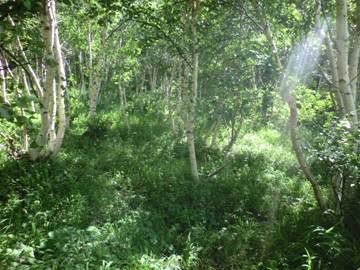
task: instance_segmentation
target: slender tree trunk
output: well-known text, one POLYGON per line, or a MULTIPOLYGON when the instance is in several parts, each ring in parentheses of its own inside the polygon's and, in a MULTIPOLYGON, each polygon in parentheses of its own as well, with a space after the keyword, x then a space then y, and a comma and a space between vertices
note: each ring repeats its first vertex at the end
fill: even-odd
POLYGON ((332 76, 334 85, 333 88, 335 88, 335 96, 336 104, 341 116, 345 115, 344 108, 344 104, 342 96, 339 87, 339 80, 336 62, 336 58, 334 52, 334 51, 330 37, 329 38, 328 33, 325 37, 325 42, 330 62, 332 76))
POLYGON ((89 66, 88 65, 89 71, 89 81, 88 85, 89 97, 89 109, 90 107, 89 115, 92 119, 96 114, 97 100, 97 94, 98 96, 96 81, 94 81, 94 66, 93 62, 92 35, 91 28, 89 25, 88 36, 88 42, 89 66))
POLYGON ((186 132, 189 155, 190 159, 191 169, 192 176, 195 181, 199 181, 199 176, 196 155, 194 133, 194 126, 196 106, 198 82, 198 60, 199 54, 198 49, 197 26, 197 15, 199 8, 200 0, 192 0, 191 15, 191 21, 192 43, 192 78, 191 91, 189 94, 188 99, 187 114, 185 122, 185 128, 186 132))
POLYGON ((281 61, 276 44, 273 38, 273 35, 271 30, 269 24, 264 15, 262 16, 261 17, 261 24, 263 28, 263 31, 272 50, 272 54, 275 60, 277 66, 280 70, 281 73, 282 71, 282 65, 281 61))
POLYGON ((55 59, 53 54, 54 40, 54 29, 55 31, 54 17, 50 9, 51 9, 52 1, 43 0, 43 12, 41 17, 42 25, 42 34, 44 42, 45 54, 46 78, 44 83, 43 94, 41 101, 42 106, 41 107, 41 129, 38 135, 37 139, 37 143, 42 150, 40 156, 47 156, 49 151, 48 147, 49 137, 50 135, 50 139, 54 139, 55 131, 51 129, 55 129, 55 119, 54 114, 56 115, 54 108, 55 104, 54 103, 56 83, 55 79, 56 71, 56 64, 55 59))
POLYGON ((313 189, 315 197, 319 206, 322 210, 326 210, 326 205, 322 195, 321 190, 319 185, 306 163, 305 158, 301 149, 297 141, 297 109, 296 104, 294 99, 290 96, 288 100, 288 104, 290 109, 290 132, 292 144, 295 153, 299 164, 306 178, 310 183, 313 189))
POLYGON ((125 87, 123 87, 121 86, 121 82, 118 82, 118 86, 119 94, 120 98, 121 110, 122 111, 125 118, 125 121, 128 131, 130 131, 130 124, 127 109, 127 102, 126 91, 125 87))
POLYGON ((177 88, 177 92, 175 94, 175 102, 172 117, 172 130, 174 134, 177 134, 178 130, 178 126, 179 126, 177 122, 178 118, 177 117, 178 115, 182 115, 182 105, 184 104, 183 97, 183 93, 185 90, 187 86, 182 83, 184 80, 185 74, 183 74, 183 69, 181 63, 176 63, 177 68, 176 83, 181 86, 177 88))
POLYGON ((2 86, 1 87, 1 94, 2 102, 6 104, 10 104, 10 103, 7 96, 6 76, 5 76, 7 68, 5 61, 5 60, 0 58, 0 78, 2 86))
MULTIPOLYGON (((349 71, 351 91, 352 91, 354 102, 356 108, 357 100, 357 94, 358 72, 359 63, 360 51, 360 17, 358 16, 357 18, 356 27, 354 35, 354 39, 352 51, 350 56, 349 71)), ((360 12, 360 3, 358 3, 357 6, 356 11, 358 15, 360 12)))
POLYGON ((170 75, 165 86, 166 97, 166 101, 165 103, 167 107, 169 118, 172 128, 173 132, 175 129, 175 118, 174 120, 175 115, 176 107, 173 103, 173 85, 177 78, 176 77, 176 71, 177 69, 174 63, 171 68, 170 75))
POLYGON ((349 70, 349 65, 348 67, 349 59, 349 40, 348 25, 347 4, 347 0, 336 0, 336 34, 337 56, 337 64, 339 80, 339 89, 342 94, 344 103, 344 108, 348 118, 353 128, 357 128, 358 120, 355 102, 353 94, 350 83, 349 70))
MULTIPOLYGON (((303 153, 301 148, 297 141, 297 109, 295 99, 289 91, 285 90, 284 93, 288 93, 283 98, 287 103, 289 107, 290 111, 289 124, 290 122, 290 133, 292 144, 292 146, 296 156, 301 169, 305 177, 310 183, 312 187, 314 194, 316 200, 320 209, 325 209, 326 205, 321 192, 320 186, 312 174, 310 169, 307 164, 303 153)), ((269 44, 272 47, 273 55, 276 61, 281 78, 285 71, 282 64, 279 56, 277 52, 276 44, 272 37, 271 31, 269 27, 265 17, 262 15, 262 24, 264 25, 263 30, 269 44)))
POLYGON ((58 122, 58 126, 55 140, 53 143, 51 151, 52 151, 51 155, 54 156, 58 153, 62 144, 64 138, 66 127, 66 123, 65 100, 65 92, 67 88, 67 83, 66 78, 65 67, 63 58, 61 48, 58 29, 55 14, 56 14, 55 9, 55 0, 52 3, 52 11, 53 9, 55 27, 54 38, 55 45, 54 52, 56 64, 57 78, 56 98, 57 100, 58 122))

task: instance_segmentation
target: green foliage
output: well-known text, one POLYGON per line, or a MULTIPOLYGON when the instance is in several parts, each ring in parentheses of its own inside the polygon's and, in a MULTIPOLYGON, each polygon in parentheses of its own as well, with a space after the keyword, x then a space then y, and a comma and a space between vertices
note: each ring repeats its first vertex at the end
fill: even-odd
MULTIPOLYGON (((332 229, 329 221, 316 227, 317 220, 327 220, 312 211, 313 200, 309 197, 309 187, 299 182, 292 155, 288 153, 289 145, 277 131, 266 129, 244 136, 236 146, 232 164, 214 179, 203 179, 200 184, 194 184, 189 173, 185 144, 171 132, 165 122, 158 120, 165 116, 153 109, 154 104, 151 98, 144 98, 128 106, 133 111, 130 128, 123 124, 124 110, 113 110, 108 113, 101 113, 90 122, 81 112, 74 120, 62 153, 57 160, 32 164, 24 160, 5 162, 1 170, 3 181, 1 185, 1 267, 9 269, 44 269, 49 266, 55 269, 251 269, 295 269, 310 263, 314 269, 337 267, 346 262, 349 267, 356 263, 356 245, 351 245, 343 230, 337 225, 332 229)), ((207 150, 205 145, 198 144, 198 153, 204 172, 211 171, 222 163, 222 156, 219 150, 207 150)))
POLYGON ((336 223, 336 217, 331 214, 321 214, 316 211, 308 209, 307 206, 302 209, 299 213, 290 213, 284 217, 283 222, 276 233, 271 252, 274 257, 280 256, 283 260, 269 260, 267 263, 275 269, 283 267, 287 269, 295 269, 290 266, 297 266, 297 269, 355 269, 359 263, 358 246, 353 242, 340 223, 336 223), (316 223, 321 225, 312 225, 316 223))

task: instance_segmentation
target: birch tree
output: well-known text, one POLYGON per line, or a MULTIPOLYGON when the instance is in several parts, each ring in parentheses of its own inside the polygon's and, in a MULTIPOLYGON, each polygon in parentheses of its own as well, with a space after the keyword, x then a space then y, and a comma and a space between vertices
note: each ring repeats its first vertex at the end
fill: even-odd
MULTIPOLYGON (((34 144, 29 149, 29 155, 32 160, 54 157, 59 151, 62 144, 66 128, 65 105, 65 91, 67 86, 65 70, 61 48, 56 15, 55 0, 43 0, 41 4, 41 14, 40 18, 42 38, 42 42, 44 46, 44 61, 43 65, 45 73, 40 72, 32 66, 26 54, 19 36, 16 36, 16 46, 20 56, 25 64, 22 67, 30 77, 32 86, 39 101, 38 105, 40 112, 41 127, 34 144)), ((29 91, 29 87, 26 76, 23 77, 25 91, 29 91)), ((14 27, 18 27, 10 16, 9 18, 10 24, 14 27)))
POLYGON ((346 114, 346 118, 350 121, 352 129, 357 129, 358 125, 358 115, 356 107, 357 77, 358 66, 359 62, 360 44, 359 26, 357 24, 357 30, 353 37, 353 47, 351 53, 349 48, 350 44, 350 39, 348 25, 348 0, 336 0, 336 54, 337 62, 338 84, 340 92, 341 93, 344 105, 344 111, 346 114), (349 52, 350 54, 350 60, 349 57, 349 52))
POLYGON ((192 56, 191 79, 191 89, 188 93, 187 100, 187 110, 185 120, 185 129, 186 133, 192 176, 195 181, 199 181, 199 176, 196 155, 194 133, 194 126, 196 107, 197 96, 198 86, 198 65, 199 53, 198 48, 197 25, 197 18, 200 6, 200 0, 191 0, 191 35, 192 39, 191 42, 192 56))
MULTIPOLYGON (((281 90, 284 100, 287 104, 289 108, 290 112, 289 120, 290 128, 290 135, 292 146, 301 169, 305 177, 311 185, 314 193, 314 196, 319 206, 322 210, 326 210, 326 205, 324 197, 321 190, 320 186, 315 177, 312 173, 307 163, 301 147, 299 144, 297 136, 297 127, 298 111, 295 98, 288 85, 285 84, 281 90)), ((261 24, 262 30, 266 38, 268 43, 272 50, 272 54, 279 72, 281 79, 282 77, 286 83, 287 79, 283 77, 285 76, 285 70, 278 53, 277 47, 271 31, 270 26, 267 20, 265 15, 257 3, 253 2, 254 9, 260 12, 261 20, 261 24)))
POLYGON ((6 76, 7 67, 6 65, 5 58, 0 59, 0 71, 1 89, 1 94, 2 102, 6 104, 9 104, 9 102, 7 94, 6 76))
MULTIPOLYGON (((357 105, 357 91, 358 71, 360 48, 360 19, 356 17, 356 24, 352 36, 349 35, 349 23, 348 10, 349 2, 346 0, 336 0, 336 58, 337 62, 338 84, 343 101, 345 116, 350 124, 350 129, 355 132, 357 132, 359 128, 357 105), (352 49, 350 46, 352 43, 352 49)), ((335 188, 333 188, 338 205, 339 203, 338 209, 342 210, 345 217, 345 221, 346 225, 353 224, 353 215, 357 205, 359 200, 356 194, 359 185, 356 182, 356 176, 354 181, 340 174, 333 179, 335 188)), ((355 154, 359 151, 357 142, 353 147, 355 154)), ((360 11, 360 3, 357 1, 356 14, 360 11)))

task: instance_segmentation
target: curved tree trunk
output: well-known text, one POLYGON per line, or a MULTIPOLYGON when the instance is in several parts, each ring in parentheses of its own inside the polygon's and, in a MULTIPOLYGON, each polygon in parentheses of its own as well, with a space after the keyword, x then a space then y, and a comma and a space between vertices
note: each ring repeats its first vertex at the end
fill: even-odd
MULTIPOLYGON (((290 133, 292 145, 294 151, 301 169, 305 177, 310 183, 312 187, 316 200, 320 209, 325 209, 326 205, 319 185, 315 178, 312 174, 310 169, 307 164, 303 153, 301 148, 297 141, 297 112, 296 103, 294 97, 285 88, 283 99, 287 102, 290 112, 289 122, 290 124, 290 133)), ((268 23, 265 16, 262 16, 262 23, 264 35, 266 36, 268 42, 272 49, 273 56, 278 67, 280 77, 284 77, 284 73, 285 71, 278 53, 275 41, 273 39, 271 31, 268 23)), ((254 1, 255 9, 259 11, 258 5, 254 1)), ((282 78, 285 80, 287 78, 282 78)))
POLYGON ((290 96, 288 99, 288 105, 290 109, 290 133, 292 145, 300 167, 306 178, 310 183, 312 187, 314 194, 316 200, 321 210, 326 210, 326 205, 321 192, 320 186, 311 172, 309 168, 306 163, 304 155, 299 144, 297 140, 297 109, 296 104, 294 99, 290 96))

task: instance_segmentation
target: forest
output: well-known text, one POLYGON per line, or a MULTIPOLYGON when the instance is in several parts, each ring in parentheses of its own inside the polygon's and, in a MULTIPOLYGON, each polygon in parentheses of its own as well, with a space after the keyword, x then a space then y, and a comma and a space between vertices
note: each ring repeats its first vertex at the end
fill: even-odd
POLYGON ((360 84, 359 75, 360 43, 360 0, 0 0, 0 269, 19 270, 33 269, 56 270, 66 269, 183 270, 360 270, 360 84))

